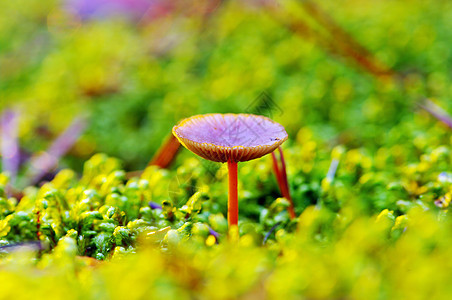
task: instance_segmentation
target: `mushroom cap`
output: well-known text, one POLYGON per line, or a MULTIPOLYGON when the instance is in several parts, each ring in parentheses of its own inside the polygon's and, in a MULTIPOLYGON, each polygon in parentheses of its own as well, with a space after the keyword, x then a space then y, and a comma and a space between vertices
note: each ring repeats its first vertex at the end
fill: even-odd
POLYGON ((194 153, 208 160, 219 162, 226 162, 230 160, 237 162, 246 161, 258 158, 272 152, 286 140, 288 136, 283 126, 264 116, 249 114, 212 114, 198 115, 182 120, 178 125, 174 126, 172 131, 175 137, 188 149, 194 153))

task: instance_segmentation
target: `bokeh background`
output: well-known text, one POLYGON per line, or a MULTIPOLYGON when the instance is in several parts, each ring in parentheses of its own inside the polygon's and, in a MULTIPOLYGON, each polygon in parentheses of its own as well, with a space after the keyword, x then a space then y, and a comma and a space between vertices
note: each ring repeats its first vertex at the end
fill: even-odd
POLYGON ((364 1, 360 0, 322 1, 249 0, 245 1, 83 0, 18 0, 0 2, 0 116, 2 124, 2 168, 13 175, 12 184, 25 186, 58 168, 70 167, 79 171, 86 159, 99 151, 120 158, 128 171, 143 169, 180 119, 196 114, 214 112, 254 112, 268 115, 285 126, 293 140, 302 128, 308 128, 316 138, 332 148, 339 144, 351 148, 363 147, 371 154, 384 144, 426 144, 425 136, 448 141, 447 133, 435 125, 438 121, 418 105, 427 99, 447 111, 452 111, 451 93, 452 63, 452 1, 364 1))
POLYGON ((452 1, 404 0, 209 0, 0 0, 0 299, 351 299, 451 299, 452 197, 452 117, 452 82, 452 1), (183 148, 169 169, 147 166, 180 119, 196 114, 213 112, 257 113, 269 116, 284 125, 291 137, 283 145, 289 190, 295 207, 295 220, 287 214, 288 203, 272 171, 271 156, 240 164, 238 187, 240 202, 239 240, 228 239, 226 166, 200 159, 183 148))

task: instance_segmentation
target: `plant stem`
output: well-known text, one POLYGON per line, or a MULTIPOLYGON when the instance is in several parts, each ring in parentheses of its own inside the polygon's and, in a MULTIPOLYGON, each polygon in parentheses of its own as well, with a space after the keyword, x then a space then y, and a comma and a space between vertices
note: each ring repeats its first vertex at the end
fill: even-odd
POLYGON ((228 179, 229 183, 228 204, 228 223, 229 227, 238 225, 238 199, 237 176, 237 162, 230 159, 228 162, 228 179))
POLYGON ((66 128, 64 132, 57 137, 52 143, 50 147, 42 154, 30 160, 30 164, 31 168, 25 173, 26 181, 21 184, 24 186, 33 185, 39 182, 40 179, 58 165, 63 155, 65 155, 77 141, 87 127, 87 120, 82 116, 74 119, 70 125, 66 128))
MULTIPOLYGON (((147 166, 154 165, 164 169, 168 168, 170 164, 174 161, 179 150, 181 145, 175 136, 171 133, 157 151, 156 153, 148 163, 147 166)), ((136 171, 126 172, 126 178, 129 179, 133 177, 140 177, 144 170, 138 170, 136 171)))
POLYGON ((278 161, 274 151, 270 154, 272 155, 273 166, 273 170, 279 186, 281 194, 285 193, 284 192, 283 183, 282 179, 281 172, 279 169, 278 161))
POLYGON ((443 109, 439 106, 427 98, 423 103, 419 104, 420 107, 429 113, 438 120, 447 126, 451 129, 452 129, 452 117, 448 115, 448 113, 443 109))
POLYGON ((291 219, 294 219, 296 216, 294 209, 294 205, 290 194, 287 177, 285 161, 281 147, 279 147, 280 156, 281 164, 281 170, 278 163, 278 161, 274 152, 270 153, 272 154, 273 166, 274 171, 282 196, 287 199, 290 205, 289 205, 288 209, 289 215, 291 219))
POLYGON ((281 173, 285 189, 286 194, 285 196, 288 201, 289 201, 290 205, 288 209, 291 219, 293 219, 297 216, 295 214, 293 201, 290 194, 289 186, 287 176, 285 160, 283 154, 282 148, 278 146, 278 150, 280 154, 281 164, 281 173))
POLYGON ((10 176, 10 180, 8 186, 6 190, 8 195, 11 195, 9 187, 14 186, 20 163, 20 153, 18 141, 18 113, 12 110, 6 110, 0 117, 0 127, 2 128, 2 132, 0 135, 1 142, 1 146, 0 150, 3 155, 1 160, 2 160, 3 171, 6 171, 10 176))
POLYGON ((147 166, 151 165, 155 165, 160 167, 161 168, 167 168, 175 158, 178 151, 180 147, 180 144, 176 137, 172 134, 170 134, 170 135, 166 140, 164 144, 159 148, 157 152, 147 166))

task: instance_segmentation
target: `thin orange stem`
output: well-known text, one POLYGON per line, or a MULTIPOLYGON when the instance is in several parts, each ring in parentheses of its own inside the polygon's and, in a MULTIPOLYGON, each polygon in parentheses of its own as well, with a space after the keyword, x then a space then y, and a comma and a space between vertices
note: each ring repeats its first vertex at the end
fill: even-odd
POLYGON ((171 163, 174 159, 180 147, 180 144, 176 137, 172 134, 170 134, 170 135, 165 142, 158 150, 148 165, 155 165, 160 167, 161 168, 167 168, 171 163))
MULTIPOLYGON (((181 145, 177 139, 172 133, 167 138, 163 145, 158 149, 156 153, 149 162, 147 166, 155 165, 161 168, 167 168, 172 162, 175 158, 179 150, 181 145)), ((140 177, 143 172, 141 169, 136 171, 126 172, 126 178, 129 179, 133 177, 140 177)))
POLYGON ((228 223, 229 227, 238 225, 238 199, 237 176, 237 162, 232 160, 228 160, 228 178, 229 182, 228 205, 228 223))

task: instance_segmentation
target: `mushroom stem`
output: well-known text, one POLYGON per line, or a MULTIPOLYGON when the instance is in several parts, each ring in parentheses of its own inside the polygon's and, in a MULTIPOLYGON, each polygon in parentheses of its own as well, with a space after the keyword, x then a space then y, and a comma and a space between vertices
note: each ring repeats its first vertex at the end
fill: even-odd
POLYGON ((229 227, 238 225, 238 199, 237 176, 237 162, 230 159, 228 161, 228 179, 229 183, 228 204, 228 223, 229 227))

